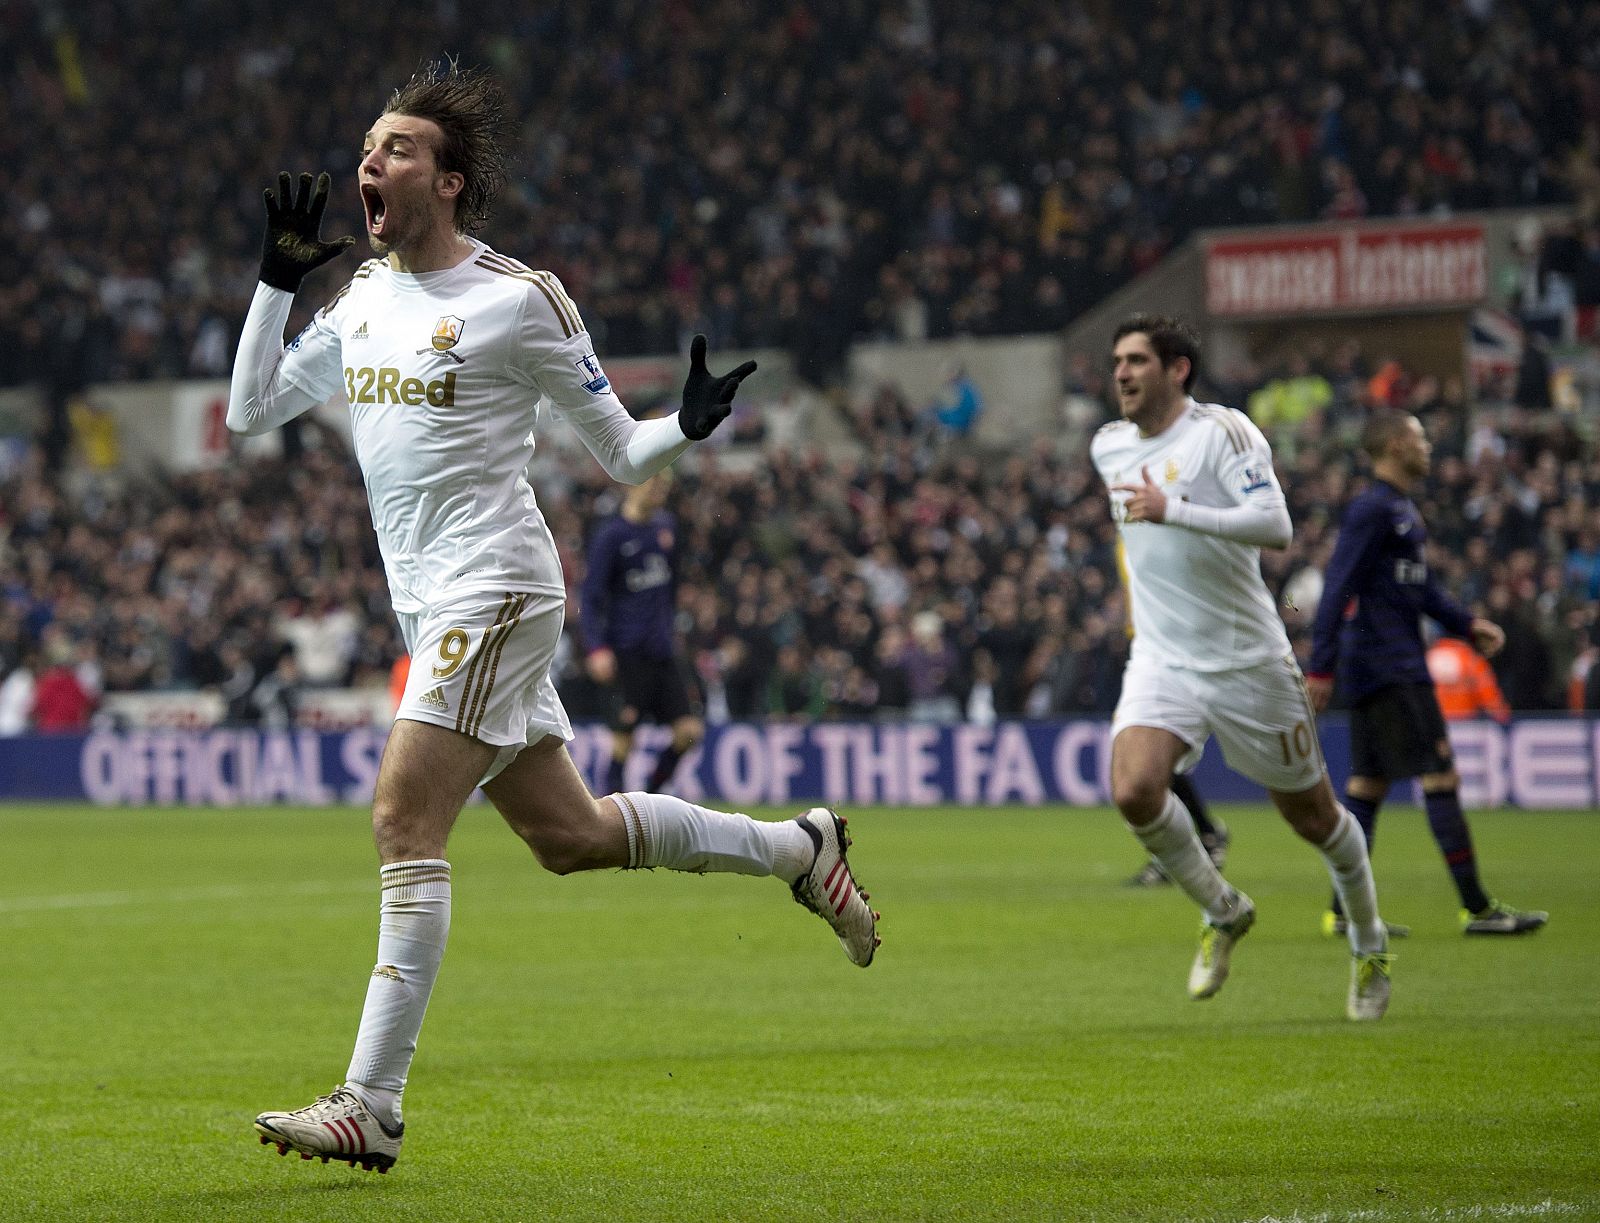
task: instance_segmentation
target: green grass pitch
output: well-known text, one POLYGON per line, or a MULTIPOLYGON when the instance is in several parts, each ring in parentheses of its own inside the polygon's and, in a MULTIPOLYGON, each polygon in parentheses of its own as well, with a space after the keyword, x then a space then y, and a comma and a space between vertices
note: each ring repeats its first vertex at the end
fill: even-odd
POLYGON ((408 1134, 400 1162, 388 1177, 276 1156, 249 1129, 255 1111, 301 1105, 342 1078, 374 953, 377 869, 363 810, 0 810, 0 1219, 8 1220, 905 1219, 1227 1220, 1600 1219, 1600 820, 1592 813, 1479 813, 1472 820, 1487 884, 1510 903, 1553 910, 1551 927, 1530 939, 1469 941, 1456 931, 1454 895, 1418 810, 1385 810, 1376 865, 1386 915, 1415 927, 1399 950, 1390 1016, 1368 1027, 1342 1020, 1348 957, 1317 930, 1328 884, 1316 856, 1263 808, 1223 808, 1236 836, 1228 874, 1255 897, 1261 915, 1219 997, 1194 1004, 1183 991, 1197 916, 1179 894, 1119 887, 1141 857, 1111 813, 1055 809, 852 811, 853 864, 884 913, 879 961, 866 972, 850 967, 830 933, 771 880, 611 873, 545 876, 487 806, 468 809, 453 837, 454 931, 406 1097, 408 1134))

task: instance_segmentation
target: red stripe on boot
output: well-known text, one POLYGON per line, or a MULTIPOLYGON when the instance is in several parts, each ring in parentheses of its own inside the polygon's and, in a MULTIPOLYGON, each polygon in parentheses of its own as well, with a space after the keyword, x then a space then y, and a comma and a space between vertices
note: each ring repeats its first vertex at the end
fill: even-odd
POLYGON ((841 907, 843 902, 839 899, 841 895, 847 894, 850 878, 848 872, 843 872, 829 894, 830 902, 834 904, 836 911, 841 907))
POLYGON ((846 884, 835 906, 835 911, 836 915, 841 914, 854 892, 853 884, 847 875, 846 880, 846 884))

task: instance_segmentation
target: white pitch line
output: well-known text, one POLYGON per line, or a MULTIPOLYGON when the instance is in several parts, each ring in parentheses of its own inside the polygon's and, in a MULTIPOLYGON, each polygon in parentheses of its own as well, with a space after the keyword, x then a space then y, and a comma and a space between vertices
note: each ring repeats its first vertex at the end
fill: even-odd
MULTIPOLYGON (((365 879, 345 882, 316 881, 279 885, 217 885, 175 889, 78 893, 0 898, 0 919, 13 916, 119 908, 160 907, 209 902, 234 902, 262 898, 373 894, 376 890, 365 879)), ((559 914, 608 911, 616 906, 613 895, 589 892, 580 894, 519 894, 504 898, 485 893, 475 899, 487 908, 503 903, 514 904, 518 911, 559 914)), ((655 899, 653 909, 683 911, 723 907, 728 901, 727 896, 696 895, 692 888, 655 899)))
POLYGON ((231 885, 140 891, 113 891, 93 893, 68 893, 30 897, 0 898, 0 915, 146 905, 166 905, 213 901, 235 901, 254 897, 291 895, 302 896, 327 895, 358 890, 359 884, 314 881, 272 887, 231 885))
POLYGON ((1476 1204, 1448 1207, 1425 1206, 1408 1208, 1399 1214, 1383 1208, 1360 1208, 1349 1211, 1320 1211, 1312 1213, 1293 1212, 1287 1215, 1268 1215, 1252 1219, 1248 1223, 1383 1223, 1390 1220, 1405 1220, 1411 1223, 1452 1223, 1469 1220, 1544 1219, 1585 1213, 1588 1208, 1574 1203, 1554 1201, 1548 1198, 1540 1202, 1527 1204, 1512 1203, 1476 1204))

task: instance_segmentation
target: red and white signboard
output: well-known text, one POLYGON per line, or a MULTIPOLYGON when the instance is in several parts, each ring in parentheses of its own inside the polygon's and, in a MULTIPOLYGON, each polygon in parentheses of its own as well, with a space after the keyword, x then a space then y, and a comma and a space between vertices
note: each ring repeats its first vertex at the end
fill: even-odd
POLYGON ((1359 313, 1472 307, 1485 298, 1488 281, 1488 254, 1483 226, 1469 223, 1316 226, 1212 238, 1205 243, 1208 311, 1213 318, 1359 313))

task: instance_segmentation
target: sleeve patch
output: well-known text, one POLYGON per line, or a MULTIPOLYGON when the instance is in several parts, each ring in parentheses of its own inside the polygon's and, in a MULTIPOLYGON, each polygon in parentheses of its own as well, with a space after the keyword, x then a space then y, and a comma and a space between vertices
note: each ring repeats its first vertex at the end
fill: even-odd
POLYGON ((590 352, 577 359, 574 363, 579 372, 584 389, 592 395, 598 396, 610 390, 610 384, 594 353, 590 352))

